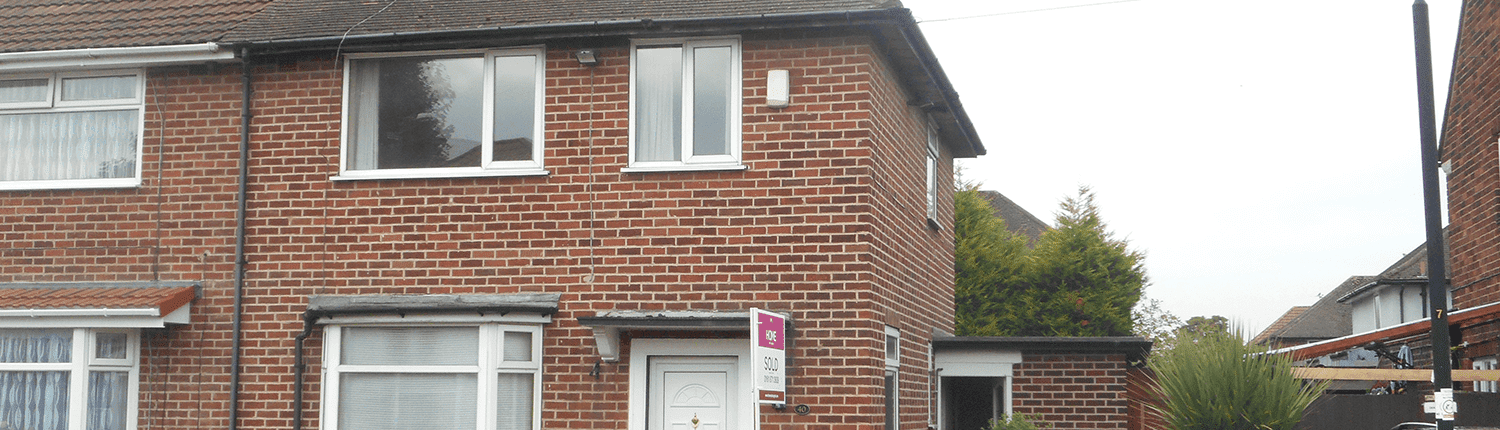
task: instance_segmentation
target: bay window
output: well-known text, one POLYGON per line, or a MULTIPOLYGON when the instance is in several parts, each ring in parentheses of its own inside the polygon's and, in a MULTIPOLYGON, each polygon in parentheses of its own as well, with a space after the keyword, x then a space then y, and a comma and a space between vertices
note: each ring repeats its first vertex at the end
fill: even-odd
POLYGON ((0 420, 9 428, 45 430, 85 429, 92 430, 127 430, 136 428, 137 413, 139 333, 133 329, 40 328, 36 329, 0 328, 0 420))
POLYGON ((486 323, 477 325, 367 325, 327 326, 326 331, 325 429, 362 430, 425 428, 464 429, 539 430, 541 375, 540 327, 535 325, 486 323))
POLYGON ((541 47, 517 49, 350 55, 346 69, 345 104, 341 174, 338 179, 522 175, 543 174, 543 133, 542 118, 544 53, 541 47))
POLYGON ((132 187, 140 185, 141 138, 144 92, 144 78, 139 70, 50 73, 0 76, 0 155, 0 189, 38 189, 132 187))
POLYGON ((686 40, 636 40, 632 50, 630 161, 627 171, 678 170, 727 170, 745 168, 740 164, 741 82, 740 47, 738 39, 690 39, 686 40))

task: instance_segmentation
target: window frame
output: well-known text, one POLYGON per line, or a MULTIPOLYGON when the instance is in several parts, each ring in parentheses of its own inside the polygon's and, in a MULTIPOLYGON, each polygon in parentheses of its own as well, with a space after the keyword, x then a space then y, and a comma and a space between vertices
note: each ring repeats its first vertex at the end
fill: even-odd
POLYGON ((926 196, 927 205, 926 216, 930 226, 935 229, 937 228, 939 192, 938 179, 938 155, 940 151, 940 138, 936 126, 930 123, 925 127, 926 137, 926 196))
POLYGON ((320 411, 322 429, 337 430, 339 426, 341 375, 348 373, 412 373, 477 374, 476 419, 479 429, 492 430, 498 428, 499 374, 533 374, 532 387, 531 430, 541 430, 542 390, 542 327, 538 324, 519 322, 435 322, 411 321, 402 322, 330 324, 324 327, 323 388, 322 407, 320 411), (474 327, 478 329, 478 357, 475 365, 356 365, 342 364, 342 334, 345 327, 474 327), (525 332, 531 334, 531 353, 530 362, 504 360, 504 335, 508 332, 525 332))
POLYGON ((630 50, 628 153, 628 166, 622 172, 663 172, 719 170, 743 170, 747 168, 743 163, 743 56, 741 39, 737 36, 632 39, 630 50), (681 160, 669 161, 638 161, 640 107, 638 78, 641 74, 638 51, 643 48, 661 47, 678 45, 682 50, 682 74, 681 91, 682 115, 678 118, 682 139, 677 143, 681 160), (719 46, 730 48, 729 70, 730 88, 726 98, 728 107, 727 121, 729 155, 694 155, 693 128, 694 66, 691 55, 692 49, 719 46))
POLYGON ((547 52, 544 45, 523 46, 485 49, 418 51, 390 53, 345 53, 344 63, 340 133, 339 172, 332 180, 354 180, 432 178, 516 176, 534 176, 551 174, 545 168, 545 101, 547 52), (483 88, 481 116, 481 152, 479 166, 384 169, 354 169, 352 165, 353 139, 359 131, 352 129, 354 75, 355 63, 361 61, 413 57, 481 58, 483 62, 482 82, 483 88), (534 56, 536 60, 533 72, 534 92, 533 108, 534 122, 532 126, 533 139, 530 160, 493 161, 495 124, 495 62, 498 57, 534 56))
POLYGON ((125 430, 135 430, 139 418, 140 350, 140 329, 68 327, 5 327, 0 330, 16 330, 39 329, 72 330, 70 361, 63 363, 0 363, 0 372, 54 372, 65 371, 69 373, 67 429, 88 429, 88 397, 91 372, 127 372, 127 389, 124 421, 126 425, 125 430), (96 334, 101 332, 126 334, 126 357, 122 359, 97 359, 96 334))
POLYGON ((0 75, 0 81, 47 79, 47 101, 0 103, 0 115, 51 114, 63 114, 79 112, 124 111, 136 111, 133 174, 125 178, 56 179, 0 181, 0 190, 92 189, 113 188, 132 188, 142 185, 143 160, 146 108, 145 103, 147 86, 145 69, 136 68, 75 71, 58 71, 34 72, 0 75), (97 77, 104 76, 132 76, 135 80, 132 98, 79 101, 64 101, 62 79, 97 77))
POLYGON ((885 430, 899 430, 901 417, 900 412, 900 396, 901 338, 899 329, 891 326, 886 326, 884 330, 884 346, 885 350, 884 365, 885 391, 884 402, 886 410, 885 415, 885 430))

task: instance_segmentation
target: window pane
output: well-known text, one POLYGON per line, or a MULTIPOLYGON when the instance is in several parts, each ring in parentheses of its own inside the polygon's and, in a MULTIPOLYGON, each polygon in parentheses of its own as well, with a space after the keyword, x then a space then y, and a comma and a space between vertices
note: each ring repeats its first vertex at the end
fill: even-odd
POLYGON ((532 358, 532 333, 528 332, 505 332, 503 344, 504 348, 503 356, 505 361, 514 361, 529 362, 532 358))
POLYGON ((499 377, 498 392, 498 430, 532 430, 534 374, 525 373, 500 373, 499 377))
POLYGON ((95 336, 95 357, 101 359, 124 359, 128 358, 127 340, 128 336, 123 333, 97 333, 95 336))
POLYGON ((732 108, 730 104, 733 79, 730 47, 707 47, 694 49, 693 80, 693 155, 728 155, 730 138, 729 122, 732 108))
POLYGON ((374 374, 344 373, 341 380, 338 419, 339 428, 346 430, 438 430, 475 429, 477 420, 477 374, 374 374))
POLYGON ((537 56, 499 56, 495 60, 495 91, 493 161, 522 161, 534 159, 532 153, 533 143, 538 137, 534 135, 536 120, 536 66, 537 56))
POLYGON ((636 140, 635 161, 681 161, 680 144, 682 137, 682 47, 652 47, 637 49, 635 77, 636 90, 635 125, 636 140))
POLYGON ((0 103, 35 102, 40 102, 48 100, 48 78, 39 78, 37 79, 0 80, 0 103))
POLYGON ((76 78, 66 78, 61 80, 62 89, 61 94, 62 100, 69 101, 103 100, 120 99, 135 99, 136 95, 137 77, 132 75, 124 76, 107 76, 76 78))
POLYGON ((0 362, 9 363, 66 363, 71 361, 72 335, 73 331, 69 329, 5 329, 0 331, 0 362))
POLYGON ((126 422, 128 402, 128 372, 90 372, 88 392, 87 430, 123 430, 127 427, 126 422))
POLYGON ((350 169, 468 167, 480 165, 483 97, 483 58, 404 57, 356 61, 352 70, 351 97, 350 169))
POLYGON ((476 365, 478 353, 478 327, 351 327, 342 329, 342 364, 361 365, 476 365))
POLYGON ((0 155, 0 181, 123 178, 134 178, 139 122, 139 110, 0 115, 0 155))
POLYGON ((8 424, 10 429, 67 430, 69 373, 65 371, 50 371, 48 372, 0 372, 0 420, 8 424))

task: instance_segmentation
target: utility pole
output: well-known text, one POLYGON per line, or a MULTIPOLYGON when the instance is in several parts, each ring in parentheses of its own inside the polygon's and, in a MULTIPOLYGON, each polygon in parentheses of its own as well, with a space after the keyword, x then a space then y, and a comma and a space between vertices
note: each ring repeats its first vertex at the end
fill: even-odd
POLYGON ((1454 423, 1452 413, 1456 411, 1456 403, 1452 403, 1451 356, 1447 317, 1446 267, 1444 261, 1445 246, 1443 237, 1438 176, 1439 169, 1428 8, 1424 0, 1416 0, 1412 6, 1416 55, 1422 172, 1428 261, 1428 295, 1431 312, 1431 341, 1433 370, 1434 398, 1437 404, 1436 421, 1439 430, 1453 430, 1454 423))

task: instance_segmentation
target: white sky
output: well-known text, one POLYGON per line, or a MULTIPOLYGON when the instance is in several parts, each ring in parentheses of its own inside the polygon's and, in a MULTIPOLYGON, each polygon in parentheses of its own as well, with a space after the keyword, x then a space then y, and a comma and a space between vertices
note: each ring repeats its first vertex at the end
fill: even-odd
MULTIPOLYGON (((902 0, 921 24, 990 154, 961 162, 964 177, 1004 194, 1049 223, 1061 199, 1091 185, 1109 228, 1144 253, 1151 284, 1145 292, 1179 317, 1223 315, 1257 332, 1294 305, 1309 305, 1351 275, 1375 275, 1425 240, 1421 192, 1411 0, 1132 0, 1070 8, 1113 0, 902 0), (945 21, 935 20, 1040 9, 1049 10, 945 21)), ((1460 0, 1429 0, 1438 105, 1446 92, 1460 0)))

